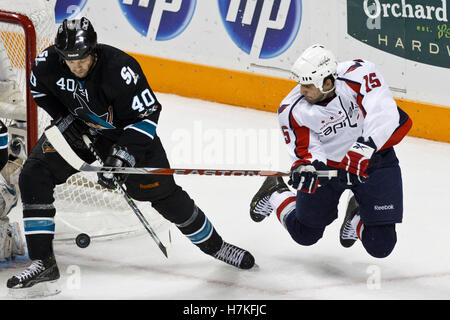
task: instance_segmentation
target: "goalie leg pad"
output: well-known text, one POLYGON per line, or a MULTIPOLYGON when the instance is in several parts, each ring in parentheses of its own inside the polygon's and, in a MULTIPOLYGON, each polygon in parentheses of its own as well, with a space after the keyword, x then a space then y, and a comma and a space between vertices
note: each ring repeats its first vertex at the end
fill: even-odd
POLYGON ((9 223, 9 219, 7 217, 0 220, 0 261, 2 261, 13 258, 19 255, 25 255, 25 246, 23 238, 20 229, 18 222, 9 223))
POLYGON ((8 231, 9 225, 9 220, 7 217, 3 219, 0 219, 0 261, 3 261, 10 258, 12 254, 12 238, 8 231))
POLYGON ((5 217, 10 213, 11 209, 15 207, 17 203, 18 197, 14 186, 9 186, 5 184, 0 184, 0 219, 5 217))
POLYGON ((18 198, 15 186, 11 185, 12 186, 8 185, 2 175, 0 173, 0 219, 6 217, 13 207, 15 207, 17 203, 18 198))
POLYGON ((9 231, 11 235, 12 243, 12 247, 11 252, 12 250, 12 256, 25 255, 25 245, 24 241, 19 224, 16 222, 14 222, 9 225, 9 231))

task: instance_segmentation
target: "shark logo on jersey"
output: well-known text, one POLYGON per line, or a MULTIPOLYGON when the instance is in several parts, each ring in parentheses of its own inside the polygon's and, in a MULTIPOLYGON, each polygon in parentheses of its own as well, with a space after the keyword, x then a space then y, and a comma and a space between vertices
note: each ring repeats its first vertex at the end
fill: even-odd
POLYGON ((254 58, 266 59, 273 58, 280 55, 288 49, 296 38, 301 25, 302 11, 302 0, 218 0, 219 10, 227 32, 235 44, 242 50, 254 58))
POLYGON ((194 13, 197 0, 174 0, 170 1, 164 0, 118 0, 120 6, 126 18, 136 31, 151 40, 163 41, 173 39, 182 33, 190 23, 194 13))
POLYGON ((98 115, 89 108, 89 99, 88 95, 87 90, 82 88, 77 85, 73 93, 73 97, 78 101, 79 107, 74 110, 73 114, 79 117, 84 120, 86 124, 93 128, 98 129, 112 129, 116 128, 112 125, 112 109, 113 108, 109 107, 107 112, 102 115, 98 115))
POLYGON ((87 0, 57 0, 55 6, 55 22, 59 24, 60 23, 62 23, 64 19, 71 19, 73 18, 81 12, 84 8, 87 2, 87 0))

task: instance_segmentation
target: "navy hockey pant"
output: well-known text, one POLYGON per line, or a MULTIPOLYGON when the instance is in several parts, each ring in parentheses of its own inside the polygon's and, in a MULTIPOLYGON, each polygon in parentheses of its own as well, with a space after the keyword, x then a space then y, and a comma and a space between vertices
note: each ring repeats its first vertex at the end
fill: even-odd
MULTIPOLYGON (((401 171, 393 147, 376 153, 368 170, 369 178, 365 183, 350 187, 360 207, 360 214, 364 227, 361 240, 367 252, 375 257, 385 257, 391 253, 396 243, 395 223, 401 223, 403 214, 403 203, 401 171)), ((338 206, 341 195, 349 186, 338 179, 331 179, 327 184, 318 188, 314 194, 309 194, 298 191, 297 196, 295 213, 291 213, 286 219, 285 224, 292 238, 301 245, 312 245, 322 238, 325 228, 338 217, 338 206)))

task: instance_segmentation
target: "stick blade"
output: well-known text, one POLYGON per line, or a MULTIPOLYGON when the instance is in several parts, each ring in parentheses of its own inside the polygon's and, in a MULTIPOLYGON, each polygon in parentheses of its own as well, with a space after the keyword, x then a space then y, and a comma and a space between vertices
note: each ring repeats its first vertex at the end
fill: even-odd
POLYGON ((45 131, 45 135, 50 143, 66 162, 71 165, 74 169, 79 170, 83 167, 84 163, 79 157, 73 150, 65 139, 63 135, 56 126, 52 126, 45 131))

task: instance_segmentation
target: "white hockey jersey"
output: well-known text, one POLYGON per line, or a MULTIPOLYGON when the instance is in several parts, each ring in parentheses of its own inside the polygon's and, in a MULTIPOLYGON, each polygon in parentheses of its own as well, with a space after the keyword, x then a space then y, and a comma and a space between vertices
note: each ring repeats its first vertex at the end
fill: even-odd
POLYGON ((300 85, 296 86, 283 100, 278 110, 279 123, 292 163, 299 159, 319 160, 332 166, 337 167, 354 142, 361 136, 365 138, 372 137, 378 151, 392 146, 401 141, 411 127, 412 123, 407 114, 397 107, 396 103, 388 86, 372 62, 360 60, 339 63, 337 68, 338 76, 335 82, 335 90, 336 96, 325 104, 311 104, 300 94, 300 85))

